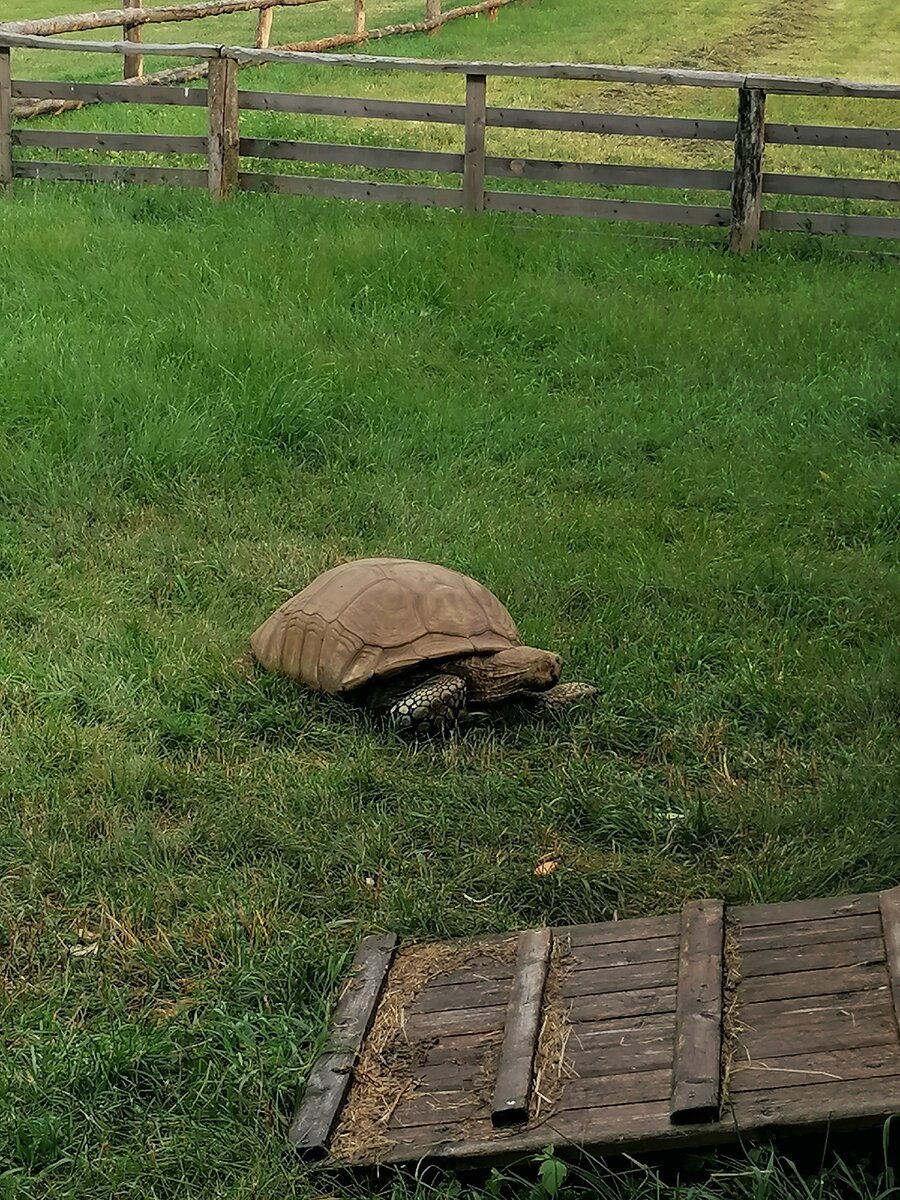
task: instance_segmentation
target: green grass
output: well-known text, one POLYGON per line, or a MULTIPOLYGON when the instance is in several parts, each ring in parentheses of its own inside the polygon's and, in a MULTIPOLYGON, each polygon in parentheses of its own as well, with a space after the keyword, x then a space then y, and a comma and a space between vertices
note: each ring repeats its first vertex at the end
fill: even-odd
POLYGON ((283 1153, 284 1119, 313 1054, 343 957, 365 930, 424 937, 671 911, 692 895, 771 901, 891 885, 900 864, 897 755, 898 297, 885 267, 819 246, 731 261, 712 248, 670 250, 538 224, 525 236, 507 223, 247 196, 214 210, 202 194, 75 188, 21 189, 0 207, 6 298, 0 317, 0 580, 0 755, 4 1084, 0 1089, 0 1157, 8 1196, 250 1196, 314 1188, 283 1153), (231 667, 252 629, 281 599, 343 556, 373 553, 435 558, 481 577, 508 603, 528 640, 561 651, 567 676, 599 680, 602 702, 555 725, 484 732, 418 755, 378 736, 357 716, 271 677, 249 682, 231 667), (536 858, 552 849, 565 864, 553 877, 534 878, 536 858))
MULTIPOLYGON (((0 837, 0 1196, 26 1200, 350 1195, 353 1187, 304 1172, 284 1150, 285 1120, 322 1037, 334 983, 362 933, 392 928, 406 937, 453 936, 674 910, 689 896, 773 901, 888 886, 900 877, 898 536, 900 532, 900 298, 888 263, 843 257, 839 243, 776 239, 750 261, 731 261, 714 245, 668 249, 595 230, 575 238, 566 222, 517 222, 245 196, 215 209, 201 193, 19 184, 0 205, 0 837), (254 626, 285 597, 342 557, 374 553, 434 558, 480 577, 509 605, 527 640, 562 652, 566 677, 598 680, 601 702, 549 724, 482 731, 418 754, 376 734, 361 716, 272 678, 247 679, 233 666, 254 626), (535 861, 551 850, 563 861, 555 875, 534 877, 535 861)), ((815 4, 799 25, 759 2, 585 6, 548 0, 379 49, 483 58, 590 58, 898 77, 886 2, 815 4)), ((656 1168, 569 1175, 572 1193, 629 1200, 838 1200, 887 1196, 892 1183, 877 1146, 821 1159, 747 1157, 656 1168)), ((452 98, 454 83, 350 74, 346 90, 452 98)), ((92 109, 63 118, 73 128, 152 127, 160 112, 92 109)), ((17 74, 113 72, 110 61, 16 55, 17 74)), ((389 1178, 382 1187, 397 1200, 475 1196, 450 1181, 389 1178)), ((526 84, 521 102, 595 105, 603 89, 526 84)), ((896 125, 883 106, 835 101, 824 119, 896 125)), ((313 33, 335 28, 325 6, 282 17, 313 33)), ((56 0, 4 0, 3 17, 51 12, 56 0)), ((282 136, 335 136, 332 124, 284 122, 282 136)), ((200 114, 161 109, 171 132, 189 132, 200 114)), ((295 74, 259 71, 251 86, 297 87, 295 74)), ((212 36, 211 40, 246 41, 246 14, 212 36)), ((529 1183, 488 1181, 501 1195, 529 1195, 529 1183)), ((568 140, 556 148, 594 158, 597 147, 568 140)), ((258 113, 260 135, 283 127, 258 113)))

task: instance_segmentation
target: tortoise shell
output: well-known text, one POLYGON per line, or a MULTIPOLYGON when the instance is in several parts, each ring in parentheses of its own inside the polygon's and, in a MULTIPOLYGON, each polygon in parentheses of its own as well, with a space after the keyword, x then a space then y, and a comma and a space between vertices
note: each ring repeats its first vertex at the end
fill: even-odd
POLYGON ((252 653, 264 668, 284 674, 316 690, 336 694, 352 691, 377 678, 384 678, 432 661, 499 651, 521 645, 520 635, 508 611, 492 593, 474 579, 440 565, 390 558, 371 558, 344 563, 320 575, 311 584, 277 609, 251 636, 252 653))

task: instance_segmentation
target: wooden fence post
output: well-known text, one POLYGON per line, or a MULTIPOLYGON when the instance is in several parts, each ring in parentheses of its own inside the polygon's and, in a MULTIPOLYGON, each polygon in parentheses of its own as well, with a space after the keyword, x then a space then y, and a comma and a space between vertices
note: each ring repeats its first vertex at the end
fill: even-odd
POLYGON ((463 186, 463 208, 469 212, 482 212, 484 207, 486 104, 486 78, 483 74, 466 75, 465 135, 463 186))
POLYGON ((12 163, 11 130, 12 123, 11 52, 9 48, 0 47, 0 193, 9 191, 12 183, 12 163))
POLYGON ((365 0, 354 0, 354 24, 353 33, 356 35, 361 35, 365 33, 366 25, 366 19, 365 0))
POLYGON ((255 42, 255 48, 262 49, 269 48, 274 12, 273 6, 260 9, 259 14, 255 42))
MULTIPOLYGON (((425 0, 425 17, 426 21, 430 21, 439 19, 441 15, 441 0, 425 0)), ((437 30, 429 30, 429 34, 435 34, 437 30)))
MULTIPOLYGON (((134 54, 127 54, 123 56, 123 76, 124 80, 139 78, 143 75, 144 63, 143 56, 139 53, 134 54)), ((131 43, 140 43, 142 36, 142 26, 126 26, 123 30, 124 39, 131 43)), ((123 7, 133 9, 142 7, 142 0, 124 0, 123 7)))
POLYGON ((738 107, 734 147, 734 164, 731 194, 731 208, 730 251, 744 255, 756 248, 759 239, 762 189, 762 169, 765 140, 765 91, 757 88, 739 88, 738 93, 738 107))
POLYGON ((239 160, 239 118, 237 76, 237 64, 233 59, 217 58, 209 60, 208 93, 208 185, 211 196, 217 201, 225 200, 231 195, 237 184, 239 160))

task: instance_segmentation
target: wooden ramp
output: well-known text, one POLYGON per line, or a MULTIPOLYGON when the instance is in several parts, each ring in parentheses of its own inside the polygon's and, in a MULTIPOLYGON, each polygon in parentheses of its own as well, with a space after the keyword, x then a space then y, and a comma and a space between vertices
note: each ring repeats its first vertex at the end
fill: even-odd
POLYGON ((900 887, 883 893, 729 909, 717 901, 693 902, 678 916, 538 930, 492 939, 399 947, 393 934, 364 939, 337 1009, 328 1047, 312 1072, 290 1131, 290 1141, 303 1155, 359 1164, 432 1160, 471 1164, 503 1161, 546 1147, 579 1146, 598 1154, 708 1145, 774 1134, 876 1124, 900 1110, 900 887))

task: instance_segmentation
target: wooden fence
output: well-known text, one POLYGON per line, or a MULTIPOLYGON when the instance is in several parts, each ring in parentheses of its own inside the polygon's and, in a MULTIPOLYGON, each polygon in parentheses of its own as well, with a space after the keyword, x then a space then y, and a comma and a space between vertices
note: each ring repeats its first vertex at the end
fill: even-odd
MULTIPOLYGON (((146 8, 141 7, 141 0, 123 0, 124 8, 95 11, 0 23, 0 32, 45 37, 117 27, 121 25, 124 39, 128 43, 123 52, 123 80, 141 83, 180 84, 206 78, 209 68, 208 60, 184 67, 144 75, 144 57, 140 50, 143 25, 191 21, 248 11, 258 11, 254 49, 266 49, 270 47, 275 9, 323 3, 328 0, 204 0, 146 8)), ((366 0, 353 0, 353 30, 349 33, 331 35, 298 43, 285 43, 275 48, 300 52, 314 52, 359 45, 368 41, 420 32, 435 34, 443 25, 461 18, 485 13, 493 20, 499 9, 517 0, 479 0, 475 3, 443 10, 441 0, 425 0, 424 19, 371 28, 366 25, 366 0)), ((54 115, 84 106, 82 102, 73 100, 57 102, 37 100, 29 97, 15 106, 14 115, 21 119, 43 115, 54 115)))
POLYGON ((208 87, 191 89, 141 85, 14 81, 10 69, 12 47, 123 54, 129 43, 75 42, 8 32, 0 30, 0 187, 10 187, 14 178, 175 185, 207 187, 216 201, 226 200, 236 189, 457 208, 476 213, 484 210, 728 228, 730 249, 743 254, 756 247, 761 229, 900 239, 900 217, 763 210, 762 199, 767 193, 900 203, 900 181, 767 173, 762 169, 766 143, 900 151, 900 129, 767 123, 765 117, 766 93, 900 100, 900 84, 867 84, 848 81, 577 64, 523 64, 456 62, 205 46, 143 46, 144 54, 203 56, 208 62, 208 87), (730 89, 738 93, 734 121, 489 106, 487 79, 503 76, 730 89), (733 170, 624 165, 497 157, 486 153, 487 128, 570 131, 601 135, 734 142, 733 170), (271 63, 464 75, 464 105, 238 90, 237 65, 271 63), (459 153, 385 147, 240 137, 240 112, 259 111, 380 120, 431 122, 463 126, 465 144, 459 153), (14 129, 11 118, 12 99, 26 95, 62 101, 200 106, 208 109, 207 137, 14 129), (596 185, 730 192, 730 202, 719 206, 486 190, 488 177, 596 185), (243 170, 242 160, 274 160, 461 175, 460 187, 363 181, 243 170), (12 155, 15 147, 207 156, 207 169, 22 160, 12 155))

